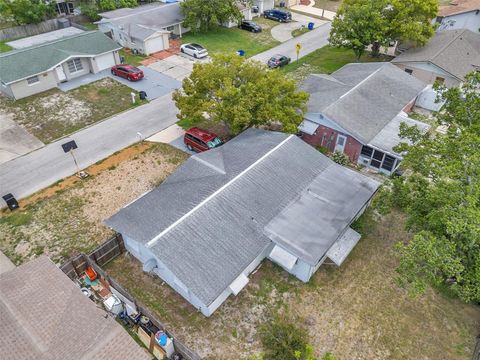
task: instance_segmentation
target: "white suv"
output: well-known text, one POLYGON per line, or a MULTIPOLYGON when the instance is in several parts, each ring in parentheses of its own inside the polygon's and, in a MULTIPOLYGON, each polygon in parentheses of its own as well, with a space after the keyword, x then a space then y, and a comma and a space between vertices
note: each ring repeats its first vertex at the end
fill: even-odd
POLYGON ((181 52, 189 55, 194 57, 195 58, 203 58, 207 56, 208 56, 208 54, 207 50, 200 45, 198 44, 193 43, 189 43, 187 44, 182 44, 180 48, 181 52))

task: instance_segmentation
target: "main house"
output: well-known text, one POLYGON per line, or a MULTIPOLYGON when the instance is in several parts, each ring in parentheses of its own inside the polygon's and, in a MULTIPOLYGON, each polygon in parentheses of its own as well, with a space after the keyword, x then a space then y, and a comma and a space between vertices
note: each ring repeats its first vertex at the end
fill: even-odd
POLYGON ((164 50, 168 50, 171 46, 170 41, 173 38, 182 36, 182 34, 189 30, 182 25, 184 17, 179 2, 165 4, 161 3, 155 3, 134 8, 124 8, 98 14, 103 18, 97 22, 99 30, 107 34, 124 47, 134 50, 146 55, 164 50))
POLYGON ((89 360, 114 360, 129 359, 148 360, 152 357, 132 339, 119 323, 109 316, 91 300, 83 294, 79 287, 75 284, 53 263, 43 254, 37 259, 0 274, 0 351, 2 359, 29 359, 46 360, 50 359, 89 360))
POLYGON ((294 135, 250 129, 220 147, 192 156, 158 187, 128 205, 106 221, 108 226, 122 234, 127 250, 142 263, 144 271, 155 273, 206 316, 210 316, 231 294, 237 295, 248 282, 248 276, 266 257, 306 283, 324 261, 340 265, 361 237, 350 226, 363 212, 379 185, 377 181, 335 163, 294 135))
POLYGON ((417 48, 412 48, 403 52, 391 62, 406 72, 429 84, 436 82, 442 83, 448 87, 457 86, 463 82, 466 74, 476 70, 480 70, 480 32, 475 33, 466 29, 459 29, 457 30, 449 30, 438 32, 425 46, 417 48))
POLYGON ((11 99, 19 99, 54 88, 59 84, 89 73, 97 73, 120 62, 118 52, 122 47, 99 31, 89 31, 48 42, 0 54, 0 91, 11 99))
POLYGON ((410 126, 416 125, 423 130, 428 129, 427 125, 409 118, 407 114, 415 104, 416 98, 426 88, 426 84, 389 63, 353 63, 344 66, 330 75, 322 74, 311 74, 299 87, 310 95, 304 120, 299 128, 302 138, 311 145, 324 148, 328 151, 345 153, 353 163, 358 163, 389 175, 395 170, 402 159, 402 155, 395 152, 394 147, 401 142, 399 135, 400 124, 404 122, 410 126))
POLYGON ((435 21, 438 25, 438 31, 458 29, 467 29, 475 33, 480 33, 480 0, 452 0, 449 5, 441 6, 435 21))

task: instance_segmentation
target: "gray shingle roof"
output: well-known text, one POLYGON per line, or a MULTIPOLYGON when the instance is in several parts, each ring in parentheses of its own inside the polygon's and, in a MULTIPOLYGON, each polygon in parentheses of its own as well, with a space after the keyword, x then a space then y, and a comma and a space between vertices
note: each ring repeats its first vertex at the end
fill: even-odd
POLYGON ((338 124, 361 142, 367 143, 372 139, 411 101, 425 88, 426 84, 389 63, 353 63, 344 66, 329 76, 321 75, 310 75, 299 88, 310 93, 310 98, 307 106, 310 113, 320 113, 338 124))
POLYGON ((136 343, 116 321, 109 317, 105 318, 105 312, 88 299, 72 281, 44 255, 34 260, 6 273, 0 274, 0 351, 2 359, 38 359, 42 360, 65 359, 119 359, 150 359, 146 352, 141 348, 136 343))
POLYGON ((110 23, 114 24, 128 32, 131 36, 140 40, 146 39, 152 33, 146 33, 144 29, 148 29, 158 31, 165 29, 165 28, 182 22, 184 17, 179 3, 173 3, 171 4, 159 4, 143 6, 132 9, 124 9, 125 11, 116 13, 118 10, 102 14, 105 18, 97 23, 110 23))
POLYGON ((458 29, 456 30, 449 30, 437 32, 433 38, 424 46, 407 50, 393 60, 392 63, 429 62, 439 67, 461 80, 463 80, 466 74, 474 70, 480 56, 480 35, 466 29, 458 29))
POLYGON ((0 80, 5 83, 9 83, 50 70, 57 65, 72 56, 93 56, 122 48, 117 43, 99 31, 91 31, 64 38, 58 40, 0 54, 0 80))
MULTIPOLYGON (((150 247, 150 249, 202 302, 208 305, 222 293, 271 242, 264 232, 265 226, 293 201, 297 199, 316 178, 328 169, 329 174, 336 179, 353 174, 355 178, 367 179, 363 176, 334 163, 297 137, 280 133, 249 129, 221 147, 192 157, 158 187, 127 206, 105 221, 108 226, 121 233, 150 247)), ((344 192, 324 185, 322 195, 334 193, 337 199, 345 204, 344 192)), ((315 209, 319 213, 330 211, 322 203, 315 209)), ((336 226, 346 228, 349 224, 340 218, 336 226)))

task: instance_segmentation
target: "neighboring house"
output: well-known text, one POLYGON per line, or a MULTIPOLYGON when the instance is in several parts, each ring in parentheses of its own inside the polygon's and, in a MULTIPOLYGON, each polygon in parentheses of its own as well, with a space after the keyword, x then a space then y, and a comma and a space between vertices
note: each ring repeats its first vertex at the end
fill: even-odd
POLYGON ((81 12, 76 8, 78 8, 79 2, 78 0, 67 1, 63 0, 55 0, 55 6, 56 12, 60 15, 75 15, 81 12))
POLYGON ((183 16, 179 3, 173 3, 167 4, 159 3, 155 3, 134 8, 125 8, 99 14, 103 18, 97 22, 100 31, 104 32, 124 47, 136 50, 143 54, 147 55, 164 50, 170 49, 170 39, 173 37, 181 37, 183 33, 190 30, 182 26, 183 16))
POLYGON ((147 360, 151 358, 128 334, 119 323, 109 316, 91 300, 52 262, 44 255, 36 259, 0 275, 0 351, 2 359, 36 359, 40 360, 55 359, 103 359, 107 360, 122 359, 143 359, 147 360))
POLYGON ((402 156, 394 151, 393 147, 402 141, 398 135, 401 122, 405 122, 409 125, 416 125, 426 130, 428 126, 409 118, 406 113, 414 106, 417 97, 427 85, 389 63, 353 63, 344 66, 330 75, 322 74, 312 74, 301 84, 300 89, 310 94, 304 121, 299 128, 304 140, 314 146, 320 146, 331 152, 341 152, 346 154, 353 163, 357 163, 390 175, 402 160, 402 156))
POLYGON ((453 0, 450 5, 440 7, 438 15, 435 21, 438 25, 438 31, 457 29, 467 29, 475 33, 480 33, 480 0, 453 0))
POLYGON ((129 204, 105 222, 109 227, 122 234, 127 250, 142 263, 144 271, 156 274, 206 316, 210 316, 231 294, 237 295, 249 281, 248 276, 267 257, 305 283, 326 260, 339 266, 359 240, 361 235, 349 227, 364 211, 379 185, 377 181, 335 163, 294 135, 254 129, 249 129, 220 147, 192 156, 158 187, 129 204))
POLYGON ((0 54, 0 91, 12 99, 19 99, 54 88, 59 84, 89 73, 96 73, 119 63, 118 50, 122 49, 119 45, 99 31, 91 31, 63 38, 53 41, 0 54))
POLYGON ((457 86, 464 81, 465 75, 472 71, 480 69, 480 33, 473 33, 471 30, 461 29, 459 30, 449 30, 436 33, 434 37, 423 47, 408 49, 391 61, 393 63, 406 72, 429 84, 436 82, 444 83, 448 87, 457 86))
MULTIPOLYGON (((250 5, 243 3, 245 2, 238 1, 237 3, 237 7, 238 7, 242 15, 244 20, 252 20, 253 17, 252 12, 252 8, 250 5)), ((238 26, 238 22, 234 20, 235 21, 229 21, 225 23, 221 25, 228 28, 230 28, 237 26, 238 26)))
POLYGON ((254 0, 253 4, 255 5, 258 10, 258 14, 263 14, 264 11, 267 10, 273 9, 275 5, 275 1, 273 0, 254 0))

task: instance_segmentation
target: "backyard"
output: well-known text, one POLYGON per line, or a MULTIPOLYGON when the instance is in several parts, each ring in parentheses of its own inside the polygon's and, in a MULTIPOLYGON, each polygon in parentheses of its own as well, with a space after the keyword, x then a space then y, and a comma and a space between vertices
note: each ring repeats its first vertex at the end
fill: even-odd
POLYGON ((12 213, 7 210, 0 212, 0 250, 18 265, 37 255, 44 253, 59 264, 78 252, 88 252, 111 236, 112 232, 102 224, 103 220, 112 215, 121 207, 157 185, 187 158, 186 154, 168 145, 143 142, 125 149, 85 170, 91 175, 86 180, 80 180, 74 175, 20 202, 21 209, 12 213))
POLYGON ((12 119, 19 125, 43 142, 48 143, 108 117, 138 105, 140 102, 134 105, 131 101, 131 95, 132 89, 110 78, 103 79, 67 92, 56 89, 49 90, 45 92, 15 101, 0 96, 0 112, 12 115, 12 119))
POLYGON ((364 237, 340 269, 323 265, 308 284, 303 284, 269 261, 265 261, 258 272, 250 277, 250 283, 236 297, 232 296, 209 318, 204 317, 159 278, 144 273, 140 263, 130 256, 122 255, 105 266, 108 273, 121 283, 134 297, 149 308, 184 342, 205 359, 248 359, 262 348, 256 333, 258 326, 266 321, 271 313, 280 313, 307 329, 310 335, 310 341, 319 355, 329 352, 342 359, 470 359, 480 322, 480 311, 478 306, 463 304, 436 290, 429 289, 423 297, 410 298, 404 289, 398 287, 395 281, 397 261, 393 253, 393 245, 412 236, 404 230, 405 220, 403 214, 395 211, 388 216, 374 220, 372 212, 367 212, 356 225, 356 229, 362 233, 364 237))
POLYGON ((286 73, 290 77, 300 81, 304 79, 309 75, 313 73, 323 73, 330 74, 349 63, 356 62, 390 61, 392 59, 387 56, 382 56, 378 58, 371 57, 369 52, 362 56, 360 60, 357 60, 355 55, 352 50, 334 47, 329 45, 327 45, 299 59, 299 61, 294 61, 280 70, 286 73))
POLYGON ((238 50, 245 50, 245 56, 249 57, 269 49, 280 43, 271 36, 270 29, 279 23, 263 18, 256 18, 255 22, 259 24, 263 29, 261 33, 252 33, 235 27, 230 29, 222 27, 207 33, 200 33, 196 34, 188 33, 182 36, 182 43, 197 43, 205 47, 211 54, 223 52, 235 52, 238 50))

